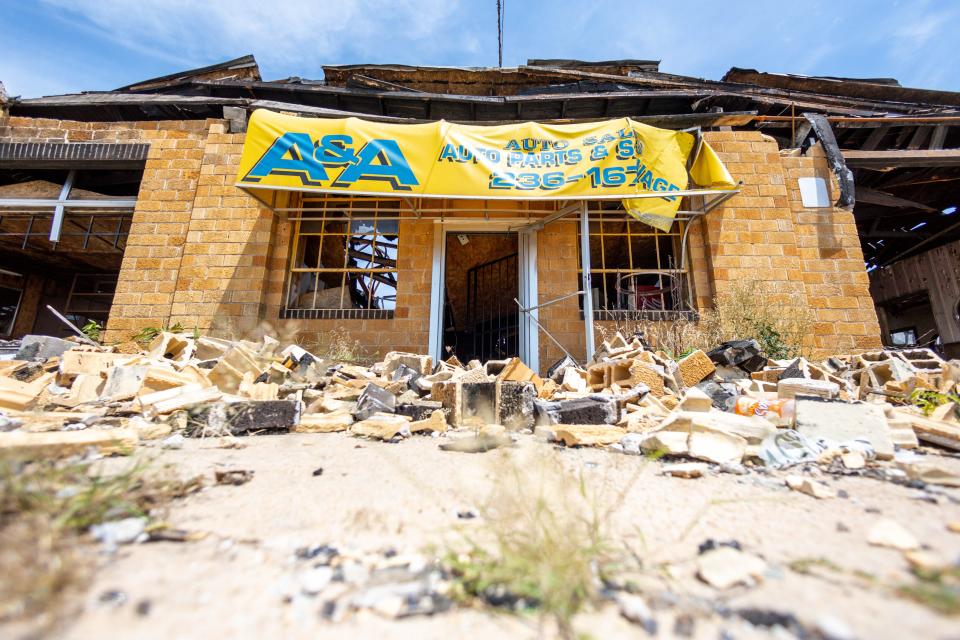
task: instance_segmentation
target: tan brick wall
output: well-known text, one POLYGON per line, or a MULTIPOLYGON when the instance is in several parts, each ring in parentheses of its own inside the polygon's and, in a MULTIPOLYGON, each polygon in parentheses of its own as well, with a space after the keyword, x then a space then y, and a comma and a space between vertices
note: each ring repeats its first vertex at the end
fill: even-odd
POLYGON ((708 132, 704 137, 714 148, 736 180, 741 181, 740 193, 707 215, 696 225, 706 225, 699 234, 691 228, 693 250, 701 253, 695 262, 700 265, 708 261, 712 268, 711 287, 705 287, 702 276, 697 283, 698 308, 710 306, 709 292, 722 293, 738 282, 751 280, 765 282, 774 293, 776 302, 787 305, 807 306, 793 214, 787 197, 784 174, 776 141, 757 132, 708 132))
MULTIPOLYGON (((578 215, 548 225, 538 233, 537 244, 539 299, 543 302, 580 290, 580 283, 578 251, 578 215)), ((585 332, 578 297, 572 297, 540 310, 539 321, 576 359, 583 359, 585 352, 585 332)), ((539 343, 540 368, 544 370, 563 356, 563 352, 545 335, 541 332, 539 343)))
POLYGON ((794 214, 802 275, 809 307, 815 315, 814 338, 815 352, 820 355, 873 349, 880 346, 880 329, 873 300, 869 291, 869 282, 853 212, 838 208, 810 209, 803 207, 798 182, 799 177, 821 177, 826 181, 831 202, 836 202, 839 196, 839 186, 820 145, 816 145, 804 156, 783 155, 782 161, 787 179, 789 201, 794 214))
POLYGON ((260 323, 267 286, 267 263, 270 252, 275 215, 255 199, 233 186, 245 135, 226 133, 224 123, 212 124, 202 149, 202 161, 187 228, 186 240, 179 263, 169 323, 177 323, 216 335, 240 337, 252 331, 260 323))
MULTIPOLYGON (((151 144, 106 338, 119 341, 144 326, 177 323, 224 335, 245 335, 263 320, 284 337, 297 334, 307 343, 324 344, 334 328, 344 328, 373 355, 395 349, 422 351, 427 349, 434 222, 411 220, 400 223, 399 279, 394 320, 279 320, 289 254, 291 224, 233 186, 244 135, 226 133, 223 121, 92 123, 22 118, 0 119, 0 140, 146 142, 151 144)), ((767 282, 781 303, 814 310, 817 321, 814 347, 818 355, 879 345, 879 331, 852 214, 841 210, 808 210, 801 207, 796 178, 811 175, 825 177, 836 194, 836 185, 821 152, 816 148, 806 157, 781 157, 774 140, 757 132, 711 132, 704 135, 742 186, 739 194, 690 228, 689 245, 697 307, 708 308, 714 295, 745 279, 767 282)), ((542 301, 579 290, 576 218, 550 224, 538 234, 539 293, 542 301)), ((541 310, 541 322, 576 357, 584 355, 584 331, 576 298, 541 310)), ((540 337, 540 360, 545 368, 562 354, 546 336, 540 337)))
POLYGON ((213 120, 199 121, 85 122, 48 119, 11 117, 0 120, 0 139, 21 142, 71 142, 146 143, 150 145, 137 205, 133 215, 114 302, 107 328, 106 340, 120 340, 144 326, 166 324, 170 316, 177 277, 203 158, 203 144, 213 120))
POLYGON ((264 319, 281 336, 298 339, 302 344, 322 348, 328 346, 332 330, 344 330, 351 340, 360 342, 363 357, 382 356, 390 350, 426 352, 428 348, 434 226, 433 221, 418 221, 411 219, 400 222, 399 229, 397 301, 393 319, 281 320, 279 316, 283 303, 293 226, 290 221, 278 221, 268 264, 264 319))

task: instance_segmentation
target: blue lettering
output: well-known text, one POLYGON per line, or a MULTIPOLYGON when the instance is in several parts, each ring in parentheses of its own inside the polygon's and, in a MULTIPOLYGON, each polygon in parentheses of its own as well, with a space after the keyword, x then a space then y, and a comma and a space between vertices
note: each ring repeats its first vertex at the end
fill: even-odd
POLYGON ((288 132, 279 137, 242 180, 249 182, 257 182, 271 174, 293 176, 298 177, 303 184, 309 186, 319 186, 321 182, 327 179, 327 173, 324 167, 314 156, 315 149, 309 135, 305 133, 292 133, 288 132))

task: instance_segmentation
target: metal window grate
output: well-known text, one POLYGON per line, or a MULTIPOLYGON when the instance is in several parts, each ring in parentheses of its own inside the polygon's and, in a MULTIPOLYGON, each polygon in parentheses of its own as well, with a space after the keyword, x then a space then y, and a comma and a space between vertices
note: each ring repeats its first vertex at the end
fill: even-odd
MULTIPOLYGON (((678 267, 684 229, 686 221, 677 220, 669 232, 664 232, 626 216, 620 202, 588 202, 591 278, 593 284, 594 320, 635 319, 671 319, 695 315, 686 303, 687 271, 678 267)), ((578 228, 578 259, 582 266, 580 233, 578 228)))
POLYGON ((395 309, 398 274, 399 226, 400 200, 368 197, 318 196, 302 196, 295 214, 285 302, 281 318, 391 318, 395 309))

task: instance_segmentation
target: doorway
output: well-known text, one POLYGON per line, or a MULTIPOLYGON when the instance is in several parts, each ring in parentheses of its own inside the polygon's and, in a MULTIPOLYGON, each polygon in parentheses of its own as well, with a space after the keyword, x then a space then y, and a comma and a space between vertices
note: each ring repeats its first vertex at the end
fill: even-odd
POLYGON ((447 231, 445 235, 444 260, 443 357, 454 355, 464 363, 476 359, 482 362, 492 359, 502 359, 520 355, 519 308, 514 299, 519 299, 519 283, 518 238, 516 233, 447 231))

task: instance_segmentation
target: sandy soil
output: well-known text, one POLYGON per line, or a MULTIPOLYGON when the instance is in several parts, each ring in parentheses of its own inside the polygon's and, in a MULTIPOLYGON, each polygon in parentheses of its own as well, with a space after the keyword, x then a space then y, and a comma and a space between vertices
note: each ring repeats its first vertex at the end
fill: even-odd
MULTIPOLYGON (((212 476, 216 467, 255 470, 254 479, 242 486, 215 485, 174 505, 169 520, 173 527, 209 533, 203 540, 189 543, 154 543, 126 546, 104 562, 84 600, 82 612, 59 636, 72 639, 129 638, 379 638, 538 637, 538 620, 463 608, 434 616, 393 621, 366 612, 337 623, 322 620, 318 600, 300 597, 287 602, 296 569, 294 549, 326 542, 355 549, 417 551, 454 540, 465 527, 483 527, 482 518, 462 520, 456 511, 479 507, 510 460, 529 461, 531 456, 557 456, 570 474, 583 473, 589 485, 611 499, 625 489, 625 498, 613 512, 610 525, 617 539, 641 555, 651 570, 647 580, 652 591, 668 591, 687 602, 723 602, 733 608, 764 607, 792 613, 808 625, 832 616, 860 638, 944 638, 960 636, 959 623, 894 594, 893 586, 910 580, 907 563, 899 552, 867 545, 867 531, 879 518, 895 518, 932 550, 953 561, 960 557, 960 535, 948 532, 947 522, 960 520, 960 506, 942 494, 937 505, 922 499, 923 491, 863 477, 822 476, 833 488, 845 490, 850 497, 822 501, 781 487, 783 474, 712 474, 695 480, 660 476, 661 463, 594 449, 557 449, 524 436, 517 448, 474 455, 439 451, 436 438, 417 437, 395 444, 362 440, 341 434, 244 437, 245 449, 223 449, 211 441, 188 440, 183 450, 142 449, 138 456, 156 458, 156 464, 173 463, 180 474, 212 476), (695 579, 696 547, 707 538, 739 540, 745 550, 762 556, 770 566, 761 585, 718 592, 695 579), (790 567, 793 562, 824 557, 837 566, 805 575, 790 567), (123 604, 103 604, 100 596, 111 589, 125 594, 123 604), (654 570, 659 563, 669 563, 669 570, 654 570)), ((620 617, 613 605, 577 618, 577 629, 596 638, 645 635, 620 617)), ((769 632, 735 617, 723 618, 714 613, 697 621, 694 638, 717 638, 723 629, 736 638, 768 637, 769 632)), ((671 637, 677 607, 655 609, 661 637, 671 637)), ((960 469, 960 460, 944 458, 945 463, 960 469)), ((960 490, 943 490, 958 499, 960 490)), ((109 464, 130 464, 114 458, 109 464)))

